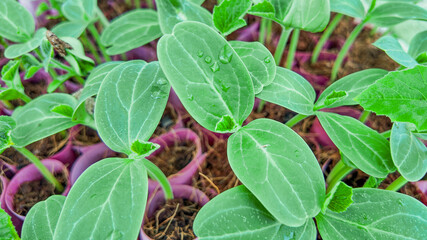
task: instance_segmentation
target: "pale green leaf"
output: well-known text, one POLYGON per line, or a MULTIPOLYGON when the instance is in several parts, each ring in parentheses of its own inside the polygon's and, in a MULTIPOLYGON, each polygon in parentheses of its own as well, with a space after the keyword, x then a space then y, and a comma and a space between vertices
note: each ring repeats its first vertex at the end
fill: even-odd
POLYGON ((293 0, 290 5, 283 21, 284 25, 288 27, 295 28, 311 32, 318 32, 323 31, 329 22, 330 16, 330 5, 329 0, 293 0))
POLYGON ((148 188, 148 184, 147 173, 142 162, 130 159, 112 158, 108 158, 91 165, 77 180, 71 189, 67 197, 57 224, 54 239, 69 240, 94 239, 137 239, 141 226, 147 198, 148 188))
POLYGON ((299 227, 289 227, 280 223, 271 215, 245 186, 238 186, 222 193, 209 202, 199 211, 194 222, 193 229, 199 240, 214 240, 218 239, 229 240, 252 240, 267 239, 272 240, 295 239, 316 239, 316 229, 313 219, 308 219, 306 223, 299 227))
POLYGON ((67 19, 73 22, 82 22, 91 23, 96 17, 97 0, 65 0, 61 8, 62 12, 67 19))
POLYGON ((390 138, 390 145, 392 158, 399 172, 403 177, 409 181, 417 181, 424 177, 427 171, 427 148, 411 131, 410 124, 406 123, 394 122, 390 138))
POLYGON ((232 47, 236 52, 246 66, 251 76, 254 87, 255 94, 260 93, 265 85, 266 87, 273 82, 276 74, 276 66, 274 63, 274 59, 271 53, 265 46, 258 42, 252 42, 232 41, 228 43, 230 43, 232 47))
POLYGON ((322 112, 317 112, 316 114, 323 128, 334 143, 351 162, 361 170, 368 174, 379 178, 387 176, 390 173, 395 171, 395 168, 391 158, 389 143, 387 139, 374 130, 368 127, 356 119, 346 116, 342 116, 334 113, 322 112))
POLYGON ((420 131, 427 130, 427 66, 419 65, 413 68, 401 71, 390 72, 390 73, 372 85, 358 96, 357 96, 356 100, 366 110, 372 111, 379 115, 387 115, 392 121, 409 122, 414 123, 420 131))
POLYGON ((416 66, 418 64, 416 60, 410 55, 404 51, 402 47, 396 38, 393 37, 388 35, 389 36, 384 36, 379 39, 375 42, 372 44, 375 46, 386 52, 386 54, 396 62, 401 65, 408 68, 412 68, 416 66))
POLYGON ((0 207, 0 239, 11 240, 18 240, 20 239, 11 220, 11 217, 0 207))
POLYGON ((422 31, 424 32, 420 32, 412 38, 412 39, 409 46, 408 52, 413 58, 417 58, 419 55, 427 52, 427 31, 422 31))
POLYGON ((209 130, 214 131, 218 122, 220 122, 223 116, 229 116, 233 118, 237 125, 241 125, 251 112, 254 102, 254 93, 252 81, 249 73, 241 59, 233 49, 230 49, 232 55, 225 56, 226 59, 231 59, 229 63, 224 63, 222 53, 224 53, 224 48, 232 48, 227 41, 211 28, 204 24, 195 22, 184 22, 176 25, 173 34, 163 36, 159 42, 158 47, 158 55, 161 66, 176 93, 185 107, 198 123, 209 130))
POLYGON ((43 38, 45 40, 46 28, 41 28, 37 30, 37 31, 31 39, 24 43, 17 44, 11 45, 5 50, 4 55, 7 58, 12 59, 18 57, 31 51, 38 47, 39 47, 42 42, 43 38))
POLYGON ((365 9, 363 3, 359 0, 330 0, 330 3, 331 11, 343 14, 349 16, 362 19, 365 17, 365 9))
POLYGON ((309 115, 313 114, 314 103, 316 96, 314 89, 308 81, 298 74, 288 69, 280 67, 277 67, 276 75, 274 81, 269 85, 264 88, 257 96, 259 98, 263 100, 277 104, 284 107, 301 114, 309 115))
POLYGON ((52 240, 55 232, 56 225, 66 198, 65 196, 59 195, 53 195, 46 200, 39 202, 31 208, 26 216, 22 230, 22 239, 25 240, 43 239, 44 240, 52 240))
POLYGON ((268 119, 258 119, 251 122, 232 135, 228 140, 227 153, 233 171, 239 179, 257 198, 268 211, 280 222, 288 226, 297 227, 303 225, 308 219, 317 215, 323 205, 325 198, 325 185, 322 172, 314 155, 302 138, 290 128, 278 122, 268 119))
POLYGON ((30 40, 33 35, 35 28, 34 18, 28 10, 15 0, 0 0, 0 36, 14 42, 26 42, 30 40))
POLYGON ((228 35, 238 29, 243 27, 247 25, 245 20, 243 18, 251 7, 251 0, 223 0, 222 3, 214 7, 213 15, 213 19, 215 27, 224 35, 228 35))
POLYGON ((408 20, 420 20, 427 21, 427 10, 421 7, 411 3, 401 2, 386 3, 378 6, 370 13, 368 22, 369 22, 377 26, 384 27, 389 27, 408 20))
POLYGON ((427 235, 427 208, 419 201, 407 195, 386 190, 363 188, 358 188, 353 190, 353 198, 354 202, 345 212, 337 213, 327 210, 326 214, 319 214, 316 218, 317 225, 323 240, 334 240, 338 239, 343 240, 366 239, 425 239, 427 235))
POLYGON ((137 140, 141 142, 147 141, 151 136, 159 122, 165 108, 169 94, 170 86, 163 73, 158 62, 154 62, 146 63, 142 61, 132 61, 122 67, 115 67, 106 77, 101 85, 97 96, 95 108, 95 122, 100 136, 104 143, 114 151, 130 154, 132 153, 131 146, 137 140))
POLYGON ((137 10, 130 11, 113 20, 109 26, 102 32, 101 39, 102 44, 108 47, 107 50, 107 54, 114 55, 124 53, 133 49, 144 45, 156 39, 162 35, 159 24, 157 13, 150 9, 135 9, 137 10))
POLYGON ((71 37, 76 38, 80 37, 88 25, 89 24, 83 21, 79 22, 75 22, 65 21, 67 22, 62 22, 56 25, 55 26, 51 31, 56 35, 61 38, 62 37, 71 37))
POLYGON ((353 189, 345 184, 344 182, 339 182, 339 183, 335 185, 332 189, 326 196, 325 202, 322 208, 322 213, 325 214, 326 210, 327 209, 328 209, 334 212, 344 212, 353 202, 352 197, 353 193, 353 189))

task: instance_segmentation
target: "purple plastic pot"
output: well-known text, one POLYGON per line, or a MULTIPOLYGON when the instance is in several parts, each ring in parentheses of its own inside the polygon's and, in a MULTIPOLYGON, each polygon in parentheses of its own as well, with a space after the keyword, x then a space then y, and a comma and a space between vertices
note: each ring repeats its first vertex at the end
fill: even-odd
MULTIPOLYGON (((5 198, 6 194, 6 190, 9 184, 9 180, 5 177, 1 175, 0 176, 0 181, 2 185, 2 191, 0 197, 1 207, 11 218, 11 220, 15 227, 19 227, 19 229, 22 227, 22 220, 21 220, 12 213, 8 208, 6 204, 5 198)), ((19 231, 17 232, 20 233, 19 231)))
POLYGON ((194 158, 182 169, 178 172, 168 177, 169 181, 174 184, 190 184, 194 175, 197 173, 200 166, 205 160, 205 156, 202 152, 201 143, 199 137, 194 132, 189 129, 177 129, 162 135, 149 141, 160 145, 160 148, 151 154, 147 159, 152 160, 154 156, 156 156, 162 152, 167 147, 172 147, 177 143, 185 141, 189 141, 196 145, 196 154, 194 158))
POLYGON ((421 195, 421 202, 425 205, 427 206, 427 180, 423 180, 413 183, 417 188, 417 192, 421 195))
MULTIPOLYGON (((44 178, 43 176, 35 166, 33 163, 19 170, 9 183, 6 189, 5 198, 5 202, 8 209, 13 215, 19 219, 21 224, 24 221, 25 217, 15 212, 15 207, 13 203, 14 196, 18 191, 21 185, 26 182, 40 180, 44 178)), ((45 165, 51 172, 55 173, 64 172, 67 177, 68 177, 68 171, 65 165, 57 160, 50 159, 46 159, 41 161, 43 165, 45 165)), ((66 196, 71 188, 71 184, 68 178, 68 181, 64 191, 62 195, 66 196)), ((22 227, 18 224, 18 227, 16 224, 15 226, 18 230, 22 227)))
MULTIPOLYGON (((175 198, 186 199, 198 204, 203 207, 210 199, 201 191, 191 186, 185 185, 172 185, 172 190, 175 198)), ((153 240, 144 233, 143 227, 145 220, 153 216, 156 210, 160 208, 165 202, 164 192, 160 189, 156 189, 153 193, 149 195, 146 207, 146 211, 145 214, 140 233, 140 240, 153 240)))

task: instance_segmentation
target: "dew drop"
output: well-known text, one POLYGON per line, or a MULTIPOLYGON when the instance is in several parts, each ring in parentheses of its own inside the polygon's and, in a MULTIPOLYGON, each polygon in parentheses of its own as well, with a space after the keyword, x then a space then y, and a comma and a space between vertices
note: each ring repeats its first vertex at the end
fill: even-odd
POLYGON ((294 237, 295 233, 294 232, 290 232, 288 237, 287 235, 284 236, 284 240, 289 240, 296 239, 294 237))
POLYGON ((194 96, 191 94, 189 94, 187 98, 189 101, 193 101, 194 100, 194 96))
POLYGON ((210 68, 213 73, 214 73, 220 70, 220 68, 217 62, 215 62, 210 68))
POLYGON ((219 56, 219 61, 224 64, 228 64, 232 59, 233 54, 233 50, 231 48, 227 43, 221 50, 219 56))
POLYGON ((264 62, 266 63, 270 63, 271 61, 269 56, 267 56, 266 58, 265 56, 264 62))
POLYGON ((124 234, 123 232, 116 230, 113 231, 109 234, 108 239, 119 239, 123 238, 124 234))
POLYGON ((212 58, 210 56, 206 56, 204 60, 205 62, 209 64, 210 63, 212 62, 212 58))
POLYGON ((197 56, 200 58, 203 57, 204 53, 202 50, 200 50, 197 52, 197 56))

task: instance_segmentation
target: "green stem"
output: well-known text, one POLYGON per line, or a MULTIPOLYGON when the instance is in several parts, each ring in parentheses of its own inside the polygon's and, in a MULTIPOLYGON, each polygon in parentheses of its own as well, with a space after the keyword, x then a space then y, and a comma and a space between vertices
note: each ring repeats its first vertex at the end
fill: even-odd
POLYGON ((283 27, 282 26, 282 31, 279 42, 276 49, 274 56, 275 61, 276 63, 276 65, 280 65, 281 60, 283 55, 286 44, 288 40, 289 36, 293 29, 291 28, 287 29, 283 27))
POLYGON ((147 3, 147 7, 151 9, 154 9, 154 6, 152 0, 146 0, 147 3))
POLYGON ((25 103, 29 103, 32 99, 24 93, 22 93, 21 98, 25 103))
POLYGON ((260 100, 257 110, 257 113, 260 113, 263 109, 266 103, 266 101, 262 100, 260 100))
POLYGON ((127 61, 128 59, 126 53, 122 53, 121 55, 121 59, 124 61, 127 61))
POLYGON ((291 40, 287 57, 286 64, 286 68, 291 69, 292 67, 293 61, 297 47, 297 43, 298 44, 300 30, 299 29, 295 29, 292 35, 291 40))
POLYGON ((292 127, 302 120, 306 118, 307 116, 308 118, 308 115, 298 114, 296 115, 285 123, 285 125, 291 128, 292 127))
POLYGON ((5 50, 8 46, 8 45, 5 40, 1 37, 0 38, 0 43, 4 48, 5 50))
POLYGON ((344 59, 353 43, 362 30, 366 23, 366 19, 360 23, 351 33, 350 35, 345 42, 344 45, 340 51, 334 64, 332 70, 331 77, 330 81, 331 83, 336 80, 338 73, 344 59))
POLYGON ((103 13, 99 8, 100 7, 96 7, 96 12, 98 16, 100 21, 104 28, 106 28, 110 24, 108 20, 103 13))
POLYGON ((393 191, 397 191, 405 185, 408 181, 409 180, 407 180, 402 176, 400 176, 400 177, 393 181, 386 189, 387 190, 393 191))
POLYGON ((81 76, 75 75, 74 77, 80 84, 84 85, 85 81, 81 76))
POLYGON ((259 37, 258 41, 262 44, 266 43, 265 42, 266 34, 267 23, 267 19, 263 18, 262 17, 261 21, 259 33, 259 37))
POLYGON ((90 41, 88 37, 86 32, 83 33, 80 38, 87 49, 89 49, 89 50, 94 57, 97 64, 100 64, 102 61, 95 46, 94 46, 92 41, 90 41))
POLYGON ((326 191, 327 193, 337 184, 347 175, 353 170, 353 168, 346 166, 342 160, 340 160, 331 171, 326 180, 326 182, 328 186, 326 191))
POLYGON ((386 130, 388 131, 385 131, 381 133, 380 134, 386 138, 389 138, 391 134, 391 130, 386 130))
POLYGON ((15 147, 15 149, 27 158, 33 163, 40 172, 47 180, 53 184, 58 191, 63 192, 64 188, 57 180, 53 175, 41 162, 34 154, 25 148, 24 147, 20 148, 19 147, 15 147))
POLYGON ((106 49, 105 48, 102 44, 100 40, 100 37, 98 31, 93 23, 88 26, 88 30, 89 30, 91 34, 94 38, 103 56, 105 61, 107 62, 111 61, 111 60, 110 56, 106 53, 106 49))
POLYGON ((273 22, 272 20, 268 20, 267 22, 267 26, 266 37, 267 37, 266 42, 269 43, 271 42, 272 36, 272 30, 273 22))
POLYGON ((360 114, 359 121, 363 122, 361 123, 366 123, 366 122, 368 119, 371 113, 371 111, 368 111, 364 110, 361 115, 360 114))
POLYGON ((342 18, 343 16, 343 14, 337 14, 326 29, 319 40, 314 50, 311 58, 311 62, 312 64, 316 62, 317 61, 321 51, 326 42, 330 37, 342 18))
POLYGON ((135 6, 136 4, 135 8, 141 8, 141 4, 140 0, 135 0, 135 6))

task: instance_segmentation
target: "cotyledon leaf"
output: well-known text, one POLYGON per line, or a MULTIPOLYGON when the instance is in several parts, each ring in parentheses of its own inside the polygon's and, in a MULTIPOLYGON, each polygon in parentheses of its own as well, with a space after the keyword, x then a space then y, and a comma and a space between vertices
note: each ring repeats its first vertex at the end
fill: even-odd
POLYGON ((392 158, 399 172, 406 180, 411 181, 417 181, 421 179, 426 173, 427 169, 427 147, 411 132, 411 128, 409 123, 396 122, 393 125, 390 138, 390 145, 392 158))
POLYGON ((397 39, 391 36, 383 36, 375 42, 372 44, 384 51, 391 58, 396 62, 401 65, 409 68, 413 68, 414 67, 418 64, 414 58, 404 51, 397 39))
POLYGON ((229 138, 228 142, 227 153, 231 167, 238 178, 257 198, 268 211, 280 222, 288 226, 297 227, 303 225, 306 221, 319 213, 325 199, 325 185, 323 175, 314 155, 302 138, 290 128, 276 121, 268 119, 257 119, 240 129, 229 138))
POLYGON ((176 25, 172 34, 163 36, 158 45, 158 55, 161 66, 172 86, 185 107, 198 123, 209 130, 220 132, 233 132, 235 128, 231 124, 229 129, 218 130, 217 125, 224 122, 225 118, 235 122, 237 126, 242 124, 252 110, 254 102, 254 93, 252 81, 248 71, 241 59, 222 36, 205 24, 194 22, 183 22, 176 25))
POLYGON ((329 22, 330 14, 330 5, 329 0, 293 0, 288 8, 283 21, 284 25, 293 28, 301 29, 306 31, 313 32, 320 32, 326 27, 329 22))
POLYGON ((420 54, 427 52, 427 31, 424 31, 417 34, 412 38, 409 46, 408 53, 409 54, 414 58, 416 59, 420 54))
POLYGON ((74 22, 80 22, 84 21, 84 22, 88 23, 92 22, 95 18, 96 16, 97 0, 65 0, 62 5, 61 8, 62 12, 67 19, 74 22))
POLYGON ((361 170, 375 177, 379 178, 386 177, 390 173, 395 171, 395 167, 391 158, 389 143, 386 138, 374 130, 365 125, 358 120, 354 118, 333 113, 323 112, 318 111, 316 114, 322 126, 335 145, 336 145, 349 160, 361 170))
POLYGON ((77 180, 71 189, 67 197, 57 224, 54 239, 69 240, 94 239, 137 239, 141 226, 147 198, 148 188, 148 184, 147 173, 142 162, 137 160, 117 158, 109 158, 98 162, 89 167, 77 180))
POLYGON ((250 240, 268 239, 272 240, 295 239, 315 239, 316 235, 316 228, 313 219, 309 219, 305 224, 299 227, 289 227, 280 223, 269 213, 249 190, 244 186, 239 186, 223 192, 209 202, 199 211, 194 222, 193 228, 196 235, 200 240, 213 240, 220 239, 237 240, 235 239, 250 240))
POLYGON ((22 230, 22 236, 21 234, 23 240, 36 240, 40 239, 47 240, 53 240, 56 225, 63 207, 66 197, 61 195, 53 195, 46 200, 39 202, 31 208, 26 216, 22 230))
POLYGON ((102 32, 101 39, 102 44, 108 47, 107 50, 107 54, 114 55, 124 53, 133 49, 144 45, 154 40, 162 35, 157 14, 154 10, 148 9, 136 9, 126 13, 113 20, 109 26, 102 32))
POLYGON ((330 3, 331 11, 343 14, 357 18, 359 18, 363 19, 365 15, 365 9, 363 3, 359 0, 330 0, 330 3))
POLYGON ((47 28, 40 28, 34 35, 31 39, 24 43, 17 44, 11 45, 7 48, 6 49, 4 53, 5 57, 11 59, 18 57, 33 50, 41 45, 43 39, 45 39, 46 29, 47 28))
POLYGON ((155 129, 163 113, 169 95, 170 87, 169 83, 163 73, 158 62, 151 62, 147 64, 141 61, 135 61, 124 66, 114 68, 101 84, 97 97, 95 107, 95 121, 100 137, 108 147, 115 151, 125 153, 128 155, 132 154, 131 146, 137 140, 141 142, 147 141, 151 136, 155 129))
POLYGON ((0 36, 14 42, 26 42, 30 40, 35 30, 35 24, 34 19, 30 12, 23 7, 20 3, 15 0, 2 0, 0 3, 0 36))
POLYGON ((254 86, 255 95, 262 91, 263 87, 268 85, 272 83, 275 77, 276 73, 276 66, 274 63, 274 59, 271 53, 265 46, 258 42, 229 41, 230 44, 242 60, 246 66, 251 76, 254 86))
POLYGON ((263 100, 277 104, 284 107, 301 114, 310 115, 314 113, 313 109, 316 96, 314 89, 308 81, 298 74, 288 69, 280 67, 277 67, 276 76, 272 83, 265 87, 263 89, 257 96, 259 98, 263 100))
POLYGON ((333 240, 338 239, 342 240, 365 239, 426 239, 427 233, 427 208, 420 202, 414 198, 407 195, 387 190, 366 188, 357 188, 353 190, 353 203, 345 212, 337 213, 328 209, 325 214, 319 214, 316 218, 317 225, 321 236, 325 240, 333 240))

